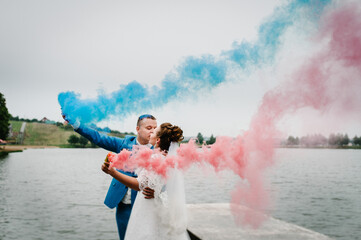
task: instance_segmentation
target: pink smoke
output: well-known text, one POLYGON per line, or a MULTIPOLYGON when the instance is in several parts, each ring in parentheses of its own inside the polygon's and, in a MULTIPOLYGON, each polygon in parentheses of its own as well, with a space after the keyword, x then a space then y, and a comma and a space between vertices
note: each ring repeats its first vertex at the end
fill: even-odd
POLYGON ((225 170, 231 170, 241 178, 248 180, 249 185, 239 184, 236 191, 233 194, 233 203, 245 205, 253 209, 244 210, 236 207, 235 210, 240 211, 236 215, 239 220, 244 220, 242 222, 258 226, 265 217, 253 210, 259 210, 266 205, 267 195, 264 189, 261 174, 262 169, 270 164, 262 161, 271 161, 273 150, 272 138, 270 144, 266 138, 253 140, 254 135, 246 134, 246 136, 234 138, 228 137, 217 137, 216 143, 209 147, 203 146, 201 152, 194 140, 190 140, 188 144, 181 144, 176 156, 163 157, 158 150, 152 150, 146 147, 136 146, 132 152, 124 150, 117 154, 111 154, 107 156, 111 164, 109 166, 131 171, 138 167, 146 168, 154 171, 166 178, 168 169, 173 168, 176 166, 180 169, 185 171, 193 164, 197 163, 201 165, 211 165, 217 172, 225 170), (263 144, 263 147, 256 148, 256 144, 263 144), (246 139, 253 144, 244 144, 246 139), (261 152, 255 156, 256 151, 261 152))
POLYGON ((241 180, 232 194, 231 208, 237 222, 249 224, 258 227, 266 217, 261 213, 268 207, 269 197, 264 187, 263 174, 265 169, 273 164, 273 160, 275 141, 280 135, 280 131, 276 127, 278 122, 285 116, 303 108, 312 108, 323 113, 331 110, 344 113, 361 112, 361 26, 360 9, 359 4, 354 3, 328 11, 322 16, 319 34, 314 41, 323 41, 327 40, 327 44, 322 51, 315 53, 310 59, 305 59, 304 64, 300 66, 288 80, 265 94, 258 111, 252 119, 249 130, 242 135, 235 138, 227 137, 217 137, 216 143, 209 147, 203 146, 201 152, 192 139, 188 144, 182 144, 178 150, 178 155, 164 158, 159 154, 155 156, 153 150, 142 148, 136 148, 132 154, 124 149, 120 154, 110 157, 112 167, 129 170, 139 167, 143 167, 153 170, 166 178, 168 169, 176 166, 180 169, 186 170, 193 164, 205 164, 213 166, 216 171, 231 170, 239 176, 241 180), (244 205, 250 208, 243 211, 238 205, 244 205))

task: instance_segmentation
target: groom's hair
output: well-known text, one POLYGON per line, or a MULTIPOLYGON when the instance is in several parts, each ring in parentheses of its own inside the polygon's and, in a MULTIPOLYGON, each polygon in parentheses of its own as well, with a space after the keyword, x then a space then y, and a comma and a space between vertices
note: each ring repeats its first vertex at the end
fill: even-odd
POLYGON ((144 119, 148 118, 149 119, 155 120, 157 119, 153 116, 149 114, 144 114, 140 116, 139 117, 137 123, 138 128, 140 126, 140 122, 144 119))
POLYGON ((173 142, 179 142, 183 140, 184 138, 182 129, 177 126, 173 125, 169 123, 164 123, 160 125, 160 129, 158 133, 157 134, 157 138, 158 136, 160 140, 159 144, 159 148, 163 151, 168 151, 170 146, 170 143, 173 142))

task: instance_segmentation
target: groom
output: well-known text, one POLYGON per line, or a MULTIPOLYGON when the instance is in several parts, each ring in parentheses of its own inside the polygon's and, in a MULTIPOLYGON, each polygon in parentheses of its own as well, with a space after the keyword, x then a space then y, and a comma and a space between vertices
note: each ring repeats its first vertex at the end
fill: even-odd
MULTIPOLYGON (((101 134, 97 131, 83 125, 78 121, 73 122, 64 115, 63 118, 72 125, 75 131, 100 147, 113 152, 118 153, 123 149, 132 150, 133 145, 145 145, 152 147, 149 143, 149 140, 151 135, 157 126, 156 118, 154 116, 147 114, 139 116, 136 127, 137 137, 127 135, 124 139, 105 135, 106 134, 101 134)), ((137 192, 138 191, 132 190, 113 178, 104 202, 107 207, 112 208, 116 207, 116 220, 118 228, 119 239, 123 240, 125 235, 126 230, 131 211, 137 192)), ((143 191, 145 198, 154 198, 154 191, 148 188, 143 191)), ((126 172, 119 170, 117 170, 129 176, 136 177, 136 175, 132 172, 126 172)))

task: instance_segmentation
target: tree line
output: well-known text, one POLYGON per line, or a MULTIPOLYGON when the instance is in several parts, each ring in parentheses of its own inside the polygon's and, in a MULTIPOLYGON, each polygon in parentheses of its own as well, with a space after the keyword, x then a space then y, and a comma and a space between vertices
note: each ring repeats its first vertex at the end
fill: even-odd
POLYGON ((216 138, 215 138, 212 133, 211 137, 207 140, 205 142, 205 139, 201 133, 199 132, 197 135, 197 136, 196 140, 198 144, 202 145, 203 144, 211 145, 215 143, 216 142, 216 138))
MULTIPOLYGON (((67 140, 70 145, 74 147, 79 147, 83 148, 88 144, 89 140, 86 138, 80 135, 78 136, 74 134, 70 136, 69 136, 68 140, 67 140)), ((95 144, 91 142, 91 147, 95 148, 96 146, 95 144)))
POLYGON ((8 120, 15 121, 30 122, 34 122, 41 123, 41 121, 35 118, 31 119, 23 118, 21 118, 17 116, 13 117, 14 116, 10 115, 10 119, 8 120))
POLYGON ((361 137, 355 136, 354 137, 350 139, 348 135, 339 133, 335 134, 336 133, 331 133, 328 138, 320 134, 316 134, 304 136, 299 138, 300 137, 289 136, 286 141, 282 143, 282 145, 293 146, 319 147, 341 147, 350 145, 350 144, 354 146, 361 146, 361 137))
POLYGON ((7 137, 9 132, 9 120, 11 116, 8 111, 7 107, 6 106, 6 101, 2 93, 0 93, 0 139, 5 140, 6 140, 7 137))

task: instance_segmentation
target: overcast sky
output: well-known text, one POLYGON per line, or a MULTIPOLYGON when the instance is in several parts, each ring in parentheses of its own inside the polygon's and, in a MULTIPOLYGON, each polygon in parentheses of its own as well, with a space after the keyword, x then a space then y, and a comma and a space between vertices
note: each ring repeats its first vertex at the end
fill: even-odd
MULTIPOLYGON (((57 97, 60 92, 69 91, 80 93, 83 98, 95 98, 99 89, 109 92, 116 90, 122 84, 126 84, 134 80, 150 86, 159 84, 167 73, 174 69, 186 56, 199 56, 203 54, 217 55, 231 47, 233 42, 251 41, 257 38, 258 27, 273 11, 275 7, 287 1, 277 0, 232 0, 212 1, 206 0, 188 1, 99 1, 81 0, 56 1, 0 0, 0 92, 4 94, 9 112, 14 116, 40 119, 44 117, 57 121, 62 121, 57 97)), ((252 116, 256 111, 264 92, 275 84, 276 80, 268 76, 269 81, 256 78, 263 74, 267 75, 267 70, 263 71, 235 82, 225 84, 208 93, 203 93, 197 101, 193 99, 183 99, 151 112, 162 122, 168 121, 180 125, 185 131, 186 136, 195 135, 199 132, 209 135, 234 135, 246 130, 252 116)), ((134 131, 137 116, 131 116, 121 121, 109 121, 102 124, 121 131, 134 131)), ((289 127, 295 134, 302 134, 297 125, 289 127)), ((356 127, 353 125, 343 131, 353 131, 356 127)))

